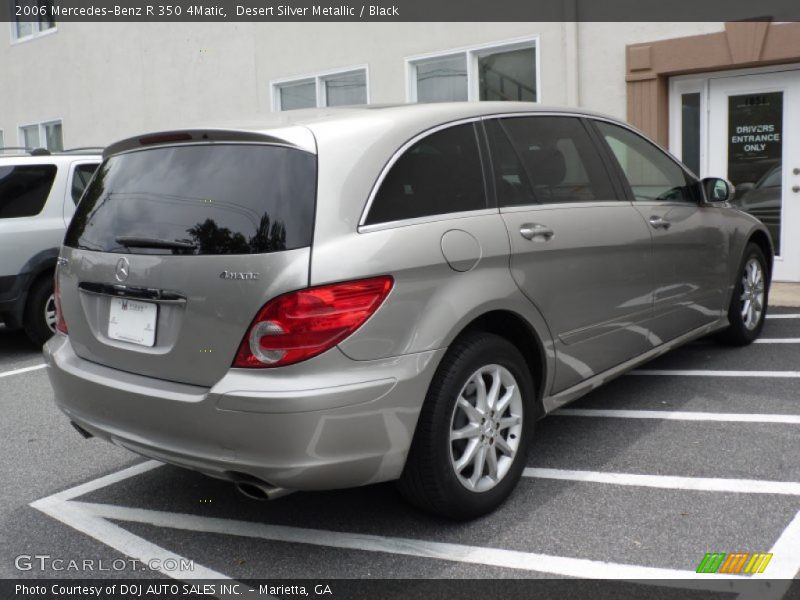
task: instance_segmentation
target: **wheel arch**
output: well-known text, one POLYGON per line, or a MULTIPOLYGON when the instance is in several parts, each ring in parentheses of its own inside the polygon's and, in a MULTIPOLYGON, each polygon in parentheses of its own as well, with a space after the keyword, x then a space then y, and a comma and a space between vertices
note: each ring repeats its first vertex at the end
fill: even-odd
POLYGON ((503 309, 496 309, 484 313, 476 317, 464 326, 457 335, 457 339, 469 333, 478 331, 495 334, 511 342, 520 352, 526 362, 534 380, 536 401, 535 410, 535 416, 537 420, 545 415, 543 400, 547 377, 547 364, 545 348, 542 340, 532 325, 522 316, 512 311, 503 309))
POLYGON ((745 245, 745 246, 750 243, 755 243, 762 251, 767 261, 768 277, 768 282, 771 283, 774 259, 774 251, 772 243, 768 233, 761 229, 755 229, 749 236, 745 245))

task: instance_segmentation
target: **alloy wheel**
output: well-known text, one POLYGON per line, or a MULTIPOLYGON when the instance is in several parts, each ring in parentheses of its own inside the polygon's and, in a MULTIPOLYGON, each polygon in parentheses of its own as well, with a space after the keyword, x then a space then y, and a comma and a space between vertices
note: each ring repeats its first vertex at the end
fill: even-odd
POLYGON ((50 294, 47 299, 44 305, 44 320, 49 330, 54 334, 56 330, 56 310, 54 294, 50 294))
POLYGON ((458 396, 451 419, 450 436, 450 453, 451 465, 460 483, 470 491, 484 492, 493 488, 505 477, 512 465, 520 445, 523 423, 523 403, 519 385, 510 371, 501 365, 489 364, 478 369, 469 377, 458 396))
POLYGON ((748 330, 752 330, 756 328, 760 322, 764 311, 764 301, 765 283, 763 270, 760 262, 755 258, 750 258, 746 264, 742 278, 741 311, 742 320, 745 326, 748 330))

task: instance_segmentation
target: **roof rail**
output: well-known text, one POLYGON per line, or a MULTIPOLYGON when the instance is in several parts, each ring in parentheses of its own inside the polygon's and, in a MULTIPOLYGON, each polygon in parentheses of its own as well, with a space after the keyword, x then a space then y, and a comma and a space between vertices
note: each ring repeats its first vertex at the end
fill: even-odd
POLYGON ((87 146, 85 147, 77 147, 63 150, 56 152, 60 154, 79 153, 101 153, 105 148, 101 146, 87 146))
POLYGON ((38 156, 49 155, 52 153, 50 151, 44 148, 35 148, 16 146, 6 146, 4 147, 0 146, 0 154, 10 150, 15 152, 13 153, 17 155, 23 154, 27 154, 33 156, 38 156))
POLYGON ((31 148, 19 146, 0 146, 0 152, 11 151, 20 151, 23 153, 29 153, 31 150, 31 148))

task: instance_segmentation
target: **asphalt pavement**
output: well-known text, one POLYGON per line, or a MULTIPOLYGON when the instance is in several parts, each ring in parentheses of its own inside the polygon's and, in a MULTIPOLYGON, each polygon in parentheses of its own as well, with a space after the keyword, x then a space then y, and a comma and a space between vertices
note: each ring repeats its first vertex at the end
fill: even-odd
POLYGON ((508 502, 493 514, 469 523, 452 523, 420 513, 403 502, 392 484, 321 493, 297 493, 265 504, 242 497, 228 484, 174 467, 157 465, 104 442, 80 438, 54 405, 45 370, 39 353, 21 334, 0 329, 0 476, 5 484, 0 509, 0 577, 135 577, 326 578, 539 578, 562 577, 678 578, 691 576, 706 552, 773 552, 765 577, 797 578, 800 551, 800 309, 772 309, 760 343, 733 349, 704 339, 670 353, 614 381, 538 423, 524 478, 508 502), (20 571, 17 556, 37 554, 109 565, 116 559, 174 556, 194 561, 190 568, 152 570, 128 567, 95 573, 36 567, 20 571))

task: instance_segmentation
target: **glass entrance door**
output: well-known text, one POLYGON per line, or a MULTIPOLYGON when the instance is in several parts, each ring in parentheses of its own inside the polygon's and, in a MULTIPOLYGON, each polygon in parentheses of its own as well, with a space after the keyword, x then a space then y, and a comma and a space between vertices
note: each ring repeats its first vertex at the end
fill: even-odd
POLYGON ((800 281, 800 70, 709 78, 708 145, 708 174, 727 176, 737 189, 733 204, 760 219, 767 227, 773 240, 776 254, 774 280, 800 281))

